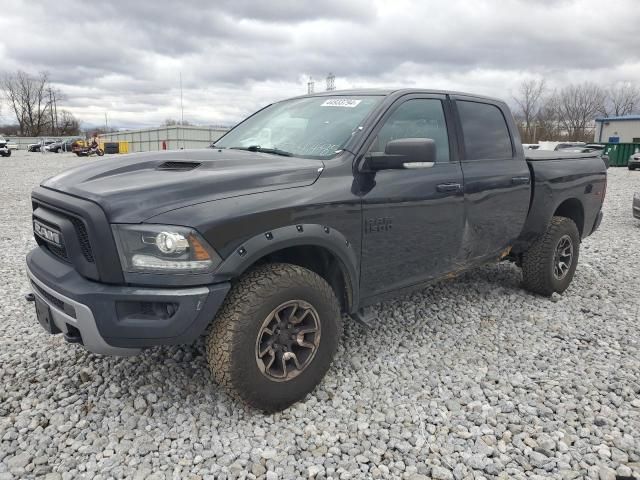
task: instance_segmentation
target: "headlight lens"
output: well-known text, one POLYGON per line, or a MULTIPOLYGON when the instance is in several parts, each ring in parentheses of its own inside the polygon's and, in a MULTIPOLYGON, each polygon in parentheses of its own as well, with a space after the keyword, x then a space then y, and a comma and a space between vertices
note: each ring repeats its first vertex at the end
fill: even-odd
POLYGON ((137 225, 115 224, 112 228, 116 241, 123 271, 133 273, 176 273, 185 274, 210 273, 218 266, 221 260, 217 254, 195 230, 186 227, 159 225, 137 225))

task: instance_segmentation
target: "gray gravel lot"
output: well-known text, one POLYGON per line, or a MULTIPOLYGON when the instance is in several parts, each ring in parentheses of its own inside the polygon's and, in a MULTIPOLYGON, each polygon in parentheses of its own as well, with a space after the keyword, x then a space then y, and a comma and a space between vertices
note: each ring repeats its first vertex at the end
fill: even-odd
POLYGON ((36 321, 33 306, 22 299, 28 288, 24 273, 24 256, 35 244, 31 233, 29 192, 40 180, 66 168, 88 162, 69 154, 17 154, 1 159, 0 274, 2 278, 0 310, 0 480, 44 476, 48 479, 95 478, 336 478, 476 479, 483 478, 640 478, 640 359, 638 325, 640 314, 640 223, 631 217, 632 191, 640 191, 640 172, 611 168, 603 223, 599 232, 584 242, 575 281, 563 296, 551 299, 534 296, 520 289, 521 272, 510 264, 488 266, 400 300, 377 305, 380 319, 370 331, 349 323, 334 365, 315 394, 284 412, 267 416, 238 404, 213 383, 205 362, 203 345, 152 349, 134 358, 101 357, 65 343, 61 336, 47 336, 36 321))

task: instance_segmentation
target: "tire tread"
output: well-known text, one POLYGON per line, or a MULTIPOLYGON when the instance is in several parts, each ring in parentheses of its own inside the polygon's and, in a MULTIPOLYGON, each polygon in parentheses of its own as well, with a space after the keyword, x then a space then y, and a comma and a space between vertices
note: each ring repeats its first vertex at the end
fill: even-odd
MULTIPOLYGON (((575 232, 575 236, 579 239, 577 227, 574 222, 570 218, 558 216, 554 216, 543 236, 536 240, 524 254, 522 263, 523 281, 524 286, 527 290, 542 295, 549 296, 556 291, 550 280, 549 271, 549 255, 552 255, 555 247, 554 240, 559 233, 569 233, 572 228, 575 232)), ((575 263, 579 260, 576 253, 575 263)), ((573 247, 578 250, 578 244, 573 247)))

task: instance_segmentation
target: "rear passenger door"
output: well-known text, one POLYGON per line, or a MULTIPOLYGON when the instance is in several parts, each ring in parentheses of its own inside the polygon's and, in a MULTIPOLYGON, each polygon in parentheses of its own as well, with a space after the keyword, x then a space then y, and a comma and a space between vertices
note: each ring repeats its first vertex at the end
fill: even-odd
POLYGON ((468 97, 458 96, 455 100, 455 109, 460 134, 459 143, 465 192, 465 224, 463 240, 463 249, 465 261, 494 256, 513 243, 522 230, 529 209, 530 193, 530 173, 521 148, 515 148, 519 143, 518 133, 514 129, 513 121, 506 121, 510 113, 502 103, 468 97))

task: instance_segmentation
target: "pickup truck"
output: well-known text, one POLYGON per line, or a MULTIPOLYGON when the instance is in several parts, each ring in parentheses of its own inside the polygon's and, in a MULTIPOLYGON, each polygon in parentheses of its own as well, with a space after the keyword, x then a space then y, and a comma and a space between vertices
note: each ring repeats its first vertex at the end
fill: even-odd
POLYGON ((581 241, 599 227, 606 186, 606 166, 598 154, 524 153, 512 115, 504 102, 476 95, 414 89, 389 91, 369 90, 318 93, 277 102, 246 118, 208 149, 138 153, 87 164, 48 179, 32 191, 33 225, 37 246, 26 258, 38 320, 47 331, 99 354, 130 355, 155 345, 188 344, 204 335, 208 362, 214 379, 242 401, 265 411, 278 411, 305 397, 324 377, 336 352, 344 320, 368 323, 373 304, 488 262, 511 261, 522 268, 523 287, 542 296, 563 292, 571 282, 577 266, 581 241))

